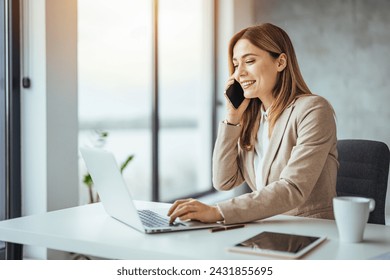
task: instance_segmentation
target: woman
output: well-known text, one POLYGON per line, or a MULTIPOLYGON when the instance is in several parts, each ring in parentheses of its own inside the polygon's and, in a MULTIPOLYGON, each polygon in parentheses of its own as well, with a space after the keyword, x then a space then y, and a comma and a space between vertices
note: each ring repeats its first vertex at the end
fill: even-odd
POLYGON ((226 89, 236 80, 240 83, 244 91, 245 100, 236 110, 228 100, 226 119, 220 124, 213 156, 213 179, 214 187, 219 190, 229 190, 245 181, 253 191, 220 203, 215 206, 210 206, 193 199, 177 200, 168 212, 172 222, 178 217, 182 220, 191 219, 206 222, 220 221, 227 224, 248 222, 269 217, 278 214, 283 214, 319 218, 333 219, 332 198, 337 195, 335 190, 337 170, 336 129, 333 109, 325 99, 312 94, 304 81, 300 72, 293 46, 286 32, 274 25, 268 23, 244 29, 233 36, 229 45, 229 67, 231 76, 227 83, 226 89))

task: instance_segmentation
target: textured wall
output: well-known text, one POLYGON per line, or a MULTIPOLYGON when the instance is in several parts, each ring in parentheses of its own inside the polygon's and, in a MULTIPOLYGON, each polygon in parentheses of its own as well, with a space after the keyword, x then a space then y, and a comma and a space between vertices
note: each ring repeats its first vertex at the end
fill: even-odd
MULTIPOLYGON (((368 139, 382 141, 390 147, 390 8, 390 1, 386 0, 347 0, 343 1, 335 0, 273 0, 256 0, 254 6, 256 23, 271 22, 283 28, 290 36, 293 41, 302 73, 310 89, 315 93, 325 97, 330 101, 336 111, 338 131, 338 138, 368 139)), ((390 224, 390 191, 388 191, 387 200, 387 210, 388 220, 386 224, 390 224)))

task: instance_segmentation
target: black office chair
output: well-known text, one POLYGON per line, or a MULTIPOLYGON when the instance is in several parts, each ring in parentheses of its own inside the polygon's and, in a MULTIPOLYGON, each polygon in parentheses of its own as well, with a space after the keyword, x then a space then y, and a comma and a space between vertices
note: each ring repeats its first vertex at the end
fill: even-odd
POLYGON ((366 140, 340 140, 337 142, 338 156, 340 164, 338 172, 336 190, 338 196, 359 196, 373 198, 376 203, 375 210, 370 213, 368 223, 385 224, 385 207, 389 168, 389 164, 390 154, 388 146, 382 142, 366 140))

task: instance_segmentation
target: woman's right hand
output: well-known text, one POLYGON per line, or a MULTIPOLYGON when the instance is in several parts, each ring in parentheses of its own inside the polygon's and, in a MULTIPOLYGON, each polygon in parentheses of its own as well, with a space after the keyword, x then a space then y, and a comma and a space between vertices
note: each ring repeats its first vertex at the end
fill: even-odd
POLYGON ((237 109, 232 105, 229 99, 226 94, 226 90, 234 83, 234 76, 232 75, 228 80, 226 84, 225 89, 224 95, 226 99, 226 108, 227 112, 226 115, 226 119, 229 123, 234 124, 239 124, 241 121, 242 116, 244 112, 247 108, 249 104, 250 100, 250 99, 245 98, 244 100, 237 109))

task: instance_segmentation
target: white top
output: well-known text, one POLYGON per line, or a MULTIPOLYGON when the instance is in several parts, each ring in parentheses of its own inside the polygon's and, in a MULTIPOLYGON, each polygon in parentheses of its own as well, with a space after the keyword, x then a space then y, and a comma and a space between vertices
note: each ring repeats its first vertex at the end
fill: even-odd
POLYGON ((265 154, 268 150, 269 142, 268 134, 269 126, 268 116, 269 108, 265 111, 263 105, 261 105, 261 111, 262 117, 261 117, 259 129, 257 135, 257 141, 255 145, 255 150, 254 165, 256 180, 256 187, 258 190, 263 187, 262 184, 262 171, 265 154))

